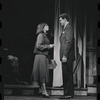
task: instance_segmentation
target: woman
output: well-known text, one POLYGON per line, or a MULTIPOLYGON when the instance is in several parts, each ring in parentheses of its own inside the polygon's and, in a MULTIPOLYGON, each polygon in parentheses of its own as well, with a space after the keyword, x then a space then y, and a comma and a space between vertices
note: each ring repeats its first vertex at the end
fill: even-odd
POLYGON ((50 44, 50 42, 46 35, 47 35, 47 31, 49 30, 49 26, 45 23, 42 23, 37 26, 37 30, 36 35, 37 33, 37 38, 34 50, 35 56, 34 64, 33 69, 32 76, 33 82, 38 82, 39 88, 39 94, 41 93, 43 96, 48 97, 49 97, 49 96, 46 90, 46 84, 49 80, 49 75, 48 60, 48 55, 49 49, 53 48, 54 45, 52 44, 50 44))

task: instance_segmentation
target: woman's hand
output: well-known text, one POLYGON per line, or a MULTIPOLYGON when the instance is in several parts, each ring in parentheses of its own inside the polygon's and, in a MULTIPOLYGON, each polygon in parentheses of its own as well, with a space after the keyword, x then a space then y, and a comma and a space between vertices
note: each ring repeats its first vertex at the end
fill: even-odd
POLYGON ((52 48, 54 47, 54 44, 51 44, 49 45, 51 49, 52 48))

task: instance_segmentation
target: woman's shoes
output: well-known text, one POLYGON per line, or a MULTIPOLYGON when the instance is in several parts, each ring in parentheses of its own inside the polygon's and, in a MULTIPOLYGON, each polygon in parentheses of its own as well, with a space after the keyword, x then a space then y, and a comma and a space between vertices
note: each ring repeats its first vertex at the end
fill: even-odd
POLYGON ((42 93, 43 98, 44 97, 49 98, 51 97, 46 93, 42 93))
POLYGON ((47 93, 43 93, 39 91, 38 94, 38 96, 41 96, 46 98, 50 98, 49 94, 47 93))

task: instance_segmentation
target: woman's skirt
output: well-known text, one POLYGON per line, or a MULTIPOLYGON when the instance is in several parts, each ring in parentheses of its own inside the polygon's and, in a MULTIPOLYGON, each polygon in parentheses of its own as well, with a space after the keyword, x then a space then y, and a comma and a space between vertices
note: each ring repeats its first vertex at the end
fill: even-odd
POLYGON ((49 64, 48 59, 45 55, 43 55, 37 54, 39 55, 35 55, 34 63, 33 67, 32 76, 32 81, 35 82, 45 82, 45 83, 49 82, 49 69, 48 62, 49 64))

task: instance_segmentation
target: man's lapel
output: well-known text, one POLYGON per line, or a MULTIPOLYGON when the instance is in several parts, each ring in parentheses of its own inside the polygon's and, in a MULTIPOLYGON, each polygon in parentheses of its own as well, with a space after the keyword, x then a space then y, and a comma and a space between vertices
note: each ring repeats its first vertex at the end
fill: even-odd
POLYGON ((63 29, 62 33, 61 33, 59 38, 61 38, 61 37, 65 32, 69 26, 69 22, 64 29, 63 27, 63 29))

